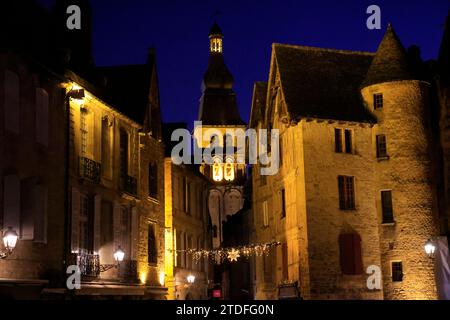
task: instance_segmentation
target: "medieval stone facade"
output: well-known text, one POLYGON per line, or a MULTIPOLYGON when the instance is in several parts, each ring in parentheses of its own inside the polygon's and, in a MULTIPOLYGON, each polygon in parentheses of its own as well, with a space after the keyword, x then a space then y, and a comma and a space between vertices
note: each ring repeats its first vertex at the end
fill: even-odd
POLYGON ((426 240, 445 233, 448 229, 440 228, 439 205, 433 162, 431 96, 434 92, 430 81, 413 73, 405 50, 390 25, 375 54, 368 53, 273 44, 269 81, 255 84, 250 127, 278 129, 280 133, 280 168, 277 174, 270 176, 259 175, 260 166, 254 166, 253 185, 254 242, 281 241, 281 246, 256 260, 255 298, 260 299, 277 299, 280 284, 290 283, 298 287, 303 299, 437 299, 432 262, 422 250, 426 240), (380 288, 370 288, 366 281, 374 268, 380 268, 382 280, 380 288))

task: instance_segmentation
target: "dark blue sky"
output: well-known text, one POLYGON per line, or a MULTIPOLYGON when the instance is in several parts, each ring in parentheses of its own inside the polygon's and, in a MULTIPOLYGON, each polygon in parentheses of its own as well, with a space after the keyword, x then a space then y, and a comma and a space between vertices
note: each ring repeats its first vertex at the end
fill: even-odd
POLYGON ((186 121, 190 123, 197 117, 202 77, 208 62, 208 32, 214 20, 214 12, 221 11, 217 19, 224 33, 224 50, 225 60, 235 79, 235 88, 242 117, 247 121, 249 116, 253 82, 267 80, 271 47, 273 42, 352 50, 375 51, 388 22, 392 23, 404 45, 418 44, 421 48, 423 59, 436 58, 442 35, 445 18, 450 7, 450 0, 398 0, 394 1, 380 0, 342 0, 338 1, 324 0, 306 1, 294 0, 130 0, 125 1, 93 0, 94 32, 94 53, 96 65, 136 64, 145 62, 147 47, 156 47, 162 110, 164 121, 186 121), (381 6, 382 20, 382 31, 366 29, 366 9, 371 3, 381 6))

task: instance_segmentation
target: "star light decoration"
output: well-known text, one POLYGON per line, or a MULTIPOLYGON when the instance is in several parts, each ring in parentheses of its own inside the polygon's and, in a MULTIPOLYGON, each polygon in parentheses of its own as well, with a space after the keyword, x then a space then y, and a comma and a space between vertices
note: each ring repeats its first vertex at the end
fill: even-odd
POLYGON ((230 262, 237 261, 237 260, 240 256, 240 255, 239 251, 233 248, 234 249, 231 249, 228 253, 227 257, 230 262))
POLYGON ((175 251, 180 252, 185 252, 190 255, 191 255, 194 260, 198 261, 203 258, 207 258, 213 260, 216 264, 220 264, 226 260, 230 262, 236 262, 238 258, 243 257, 248 258, 253 255, 259 257, 257 256, 267 255, 272 247, 277 246, 282 244, 276 241, 272 241, 274 242, 255 244, 251 244, 243 246, 222 248, 215 249, 211 250, 203 249, 180 249, 175 251))

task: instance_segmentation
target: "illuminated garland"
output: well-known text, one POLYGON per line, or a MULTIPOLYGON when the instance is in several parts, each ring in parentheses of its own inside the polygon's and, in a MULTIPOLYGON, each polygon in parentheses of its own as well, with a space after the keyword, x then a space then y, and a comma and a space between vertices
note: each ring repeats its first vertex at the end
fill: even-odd
POLYGON ((243 257, 248 258, 253 255, 256 256, 261 256, 267 254, 271 248, 281 245, 281 242, 275 242, 256 244, 247 245, 243 246, 222 248, 210 250, 202 249, 193 249, 175 250, 178 252, 185 252, 190 255, 191 255, 194 260, 197 261, 203 258, 213 259, 218 264, 226 260, 230 262, 234 262, 238 260, 238 258, 243 257))

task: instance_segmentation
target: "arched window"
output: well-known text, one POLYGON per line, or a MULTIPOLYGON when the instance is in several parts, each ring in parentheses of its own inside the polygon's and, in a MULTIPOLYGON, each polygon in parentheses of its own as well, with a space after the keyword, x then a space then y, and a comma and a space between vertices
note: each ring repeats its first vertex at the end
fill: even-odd
POLYGON ((213 180, 217 182, 219 182, 223 180, 223 166, 222 162, 218 159, 216 159, 214 160, 213 169, 213 180))
POLYGON ((232 181, 235 179, 234 164, 232 160, 233 159, 227 159, 224 168, 224 176, 226 181, 232 181))

